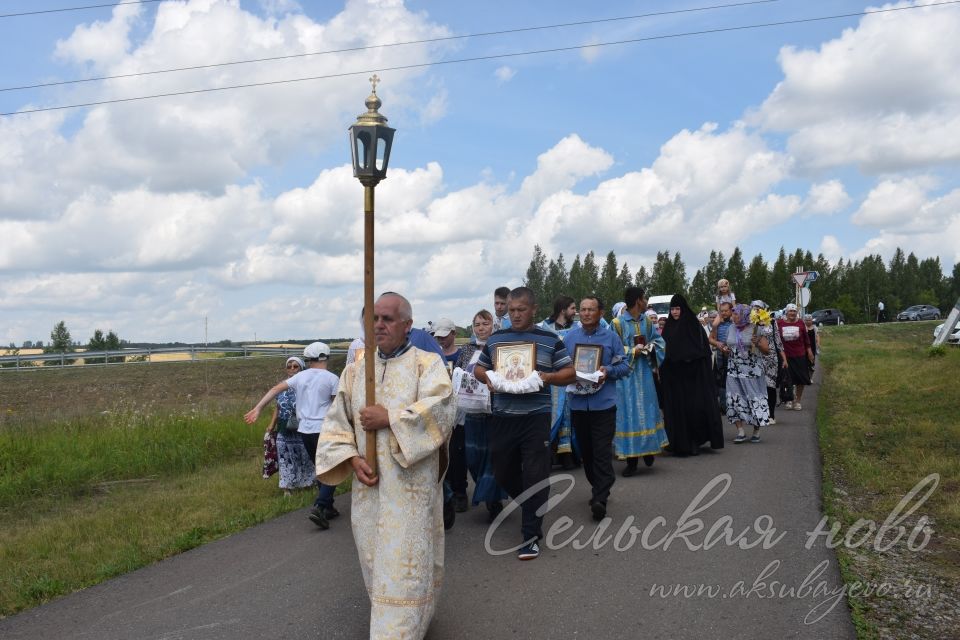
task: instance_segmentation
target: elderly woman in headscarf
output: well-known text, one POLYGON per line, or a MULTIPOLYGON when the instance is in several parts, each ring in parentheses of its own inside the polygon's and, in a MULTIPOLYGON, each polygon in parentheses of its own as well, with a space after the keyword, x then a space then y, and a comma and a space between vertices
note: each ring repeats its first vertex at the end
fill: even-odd
POLYGON ((737 304, 733 310, 732 317, 733 325, 728 332, 722 348, 727 357, 727 375, 726 392, 727 418, 737 427, 737 434, 733 441, 736 444, 746 442, 745 425, 752 425, 754 434, 748 440, 753 443, 760 443, 760 429, 769 423, 769 409, 764 372, 764 363, 762 357, 771 351, 769 341, 750 320, 750 308, 743 304, 737 304))
MULTIPOLYGON (((767 391, 767 396, 769 411, 769 425, 776 425, 775 410, 777 402, 777 393, 781 377, 781 363, 783 359, 783 347, 778 333, 772 323, 757 326, 760 335, 766 337, 770 348, 769 353, 762 356, 764 367, 764 374, 767 391)), ((754 300, 751 304, 751 310, 767 310, 767 305, 761 300, 754 300)))
POLYGON ((673 295, 670 304, 670 311, 662 334, 666 344, 664 361, 660 368, 664 419, 671 449, 676 455, 698 455, 700 446, 708 441, 713 449, 723 448, 723 433, 712 369, 712 355, 708 338, 700 322, 682 295, 673 295))
MULTIPOLYGON (((506 492, 497 485, 494 475, 488 440, 491 422, 490 413, 467 413, 464 424, 466 466, 474 481, 472 500, 474 506, 484 502, 488 512, 489 521, 493 521, 503 509, 503 501, 508 497, 506 492)), ((475 314, 472 322, 473 334, 469 343, 461 347, 455 366, 472 375, 483 347, 493 331, 494 319, 492 314, 485 308, 475 314)))
MULTIPOLYGON (((275 406, 268 430, 276 432, 276 438, 279 469, 279 486, 287 496, 294 489, 313 487, 316 479, 315 464, 297 430, 296 405, 296 393, 292 388, 279 392, 275 399, 275 406)), ((285 366, 286 375, 288 379, 305 368, 305 363, 301 358, 293 356, 287 359, 285 366)))

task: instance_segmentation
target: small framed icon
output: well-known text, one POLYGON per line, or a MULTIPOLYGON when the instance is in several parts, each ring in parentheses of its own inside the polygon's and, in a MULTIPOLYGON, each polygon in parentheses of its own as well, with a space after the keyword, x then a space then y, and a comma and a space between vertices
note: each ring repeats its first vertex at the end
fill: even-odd
POLYGON ((494 363, 494 370, 501 374, 508 381, 521 381, 535 371, 536 365, 536 342, 510 342, 495 345, 494 363))
POLYGON ((574 353, 574 367, 577 372, 586 373, 593 373, 599 370, 602 363, 602 345, 577 344, 574 353))

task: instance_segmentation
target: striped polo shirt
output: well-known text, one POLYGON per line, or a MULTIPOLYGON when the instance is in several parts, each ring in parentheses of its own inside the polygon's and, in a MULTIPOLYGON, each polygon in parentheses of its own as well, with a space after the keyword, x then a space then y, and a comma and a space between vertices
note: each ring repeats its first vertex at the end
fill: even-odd
MULTIPOLYGON (((521 342, 536 342, 536 367, 538 371, 550 373, 572 365, 572 361, 563 342, 555 333, 534 326, 525 331, 517 331, 511 328, 496 332, 486 341, 477 364, 489 370, 493 368, 493 355, 497 344, 521 342)), ((492 401, 492 414, 512 416, 546 413, 551 412, 551 393, 549 385, 545 385, 539 391, 525 394, 494 393, 492 401)))

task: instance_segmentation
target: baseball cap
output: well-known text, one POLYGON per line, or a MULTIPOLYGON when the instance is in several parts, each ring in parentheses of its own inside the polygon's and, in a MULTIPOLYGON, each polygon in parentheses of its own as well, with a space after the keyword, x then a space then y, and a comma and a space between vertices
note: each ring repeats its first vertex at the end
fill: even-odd
POLYGON ((784 307, 784 311, 798 311, 798 308, 796 304, 790 303, 784 307))
POLYGON ((303 357, 308 360, 316 360, 329 358, 330 353, 330 349, 327 344, 318 341, 310 344, 303 350, 303 357))
POLYGON ((456 326, 454 322, 448 318, 440 318, 434 325, 433 335, 440 338, 445 337, 456 330, 456 326))
POLYGON ((767 306, 763 301, 758 299, 751 302, 751 307, 755 307, 763 309, 767 309, 767 306))

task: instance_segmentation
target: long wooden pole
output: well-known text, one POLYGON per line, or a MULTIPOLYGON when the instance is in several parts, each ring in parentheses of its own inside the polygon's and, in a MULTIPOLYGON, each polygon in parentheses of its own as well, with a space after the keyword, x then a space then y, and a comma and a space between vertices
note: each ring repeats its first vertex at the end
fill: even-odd
MULTIPOLYGON (((376 346, 374 330, 374 201, 375 186, 364 186, 365 219, 364 232, 364 292, 365 376, 365 390, 366 406, 376 405, 375 378, 376 346)), ((366 436, 366 445, 365 458, 375 476, 378 472, 376 443, 377 439, 377 431, 367 431, 366 436)))

